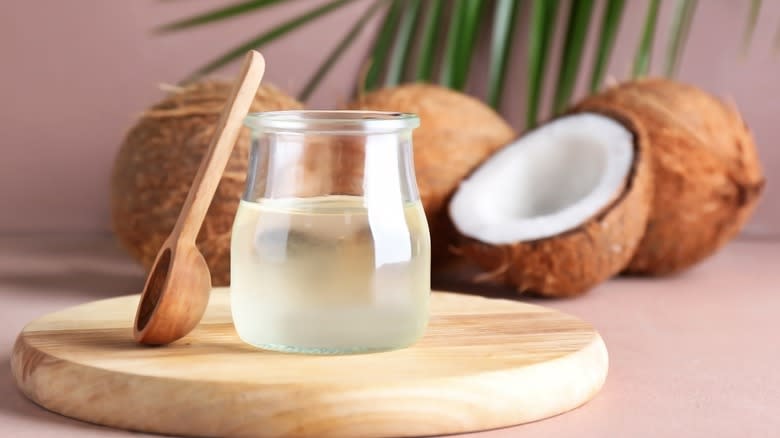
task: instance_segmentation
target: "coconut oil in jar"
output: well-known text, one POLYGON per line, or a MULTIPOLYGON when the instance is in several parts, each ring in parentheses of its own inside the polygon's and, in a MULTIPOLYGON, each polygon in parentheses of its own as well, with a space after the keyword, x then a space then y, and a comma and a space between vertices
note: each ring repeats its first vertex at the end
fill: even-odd
POLYGON ((430 246, 428 228, 420 201, 408 202, 401 208, 374 211, 366 207, 364 198, 357 196, 332 195, 311 198, 261 199, 256 202, 241 201, 234 224, 231 253, 232 274, 231 283, 232 305, 236 331, 245 342, 262 348, 313 353, 343 353, 392 349, 410 345, 421 335, 427 323, 430 288, 430 246), (262 316, 255 310, 262 309, 262 316))
POLYGON ((297 353, 334 354, 380 351, 408 346, 421 337, 428 320, 430 288, 430 238, 415 179, 412 157, 412 131, 420 122, 414 114, 361 111, 282 111, 250 114, 245 122, 253 131, 246 187, 234 221, 231 239, 231 302, 234 325, 242 341, 261 348, 297 353))

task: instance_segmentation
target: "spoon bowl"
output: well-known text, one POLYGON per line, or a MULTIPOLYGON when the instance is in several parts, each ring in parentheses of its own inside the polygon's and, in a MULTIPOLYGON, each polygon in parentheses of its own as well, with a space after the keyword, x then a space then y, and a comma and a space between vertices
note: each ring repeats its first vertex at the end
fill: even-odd
POLYGON ((183 244, 170 246, 166 242, 159 253, 147 279, 134 323, 134 337, 139 342, 151 345, 161 345, 171 342, 172 338, 179 339, 192 331, 202 318, 208 304, 211 288, 211 280, 208 266, 204 258, 195 245, 183 244))

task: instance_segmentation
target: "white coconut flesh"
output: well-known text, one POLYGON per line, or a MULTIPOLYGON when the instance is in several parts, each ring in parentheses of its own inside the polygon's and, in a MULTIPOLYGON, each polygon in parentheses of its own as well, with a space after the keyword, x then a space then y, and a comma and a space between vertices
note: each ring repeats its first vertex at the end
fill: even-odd
POLYGON ((530 132, 497 152, 485 162, 468 178, 461 182, 450 203, 450 215, 456 228, 464 235, 489 244, 507 244, 553 237, 581 226, 611 204, 623 191, 634 160, 633 135, 623 125, 608 117, 592 113, 582 113, 557 119, 530 132))

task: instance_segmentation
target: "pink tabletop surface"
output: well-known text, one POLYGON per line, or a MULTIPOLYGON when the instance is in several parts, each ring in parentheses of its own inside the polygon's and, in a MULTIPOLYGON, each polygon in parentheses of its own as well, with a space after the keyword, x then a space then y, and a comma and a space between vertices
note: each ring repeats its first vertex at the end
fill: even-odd
MULTIPOLYGON (((540 302, 591 321, 603 335, 610 353, 610 372, 605 386, 599 395, 585 406, 554 418, 512 428, 462 435, 470 437, 491 438, 523 436, 566 437, 780 437, 780 285, 780 242, 735 241, 715 257, 683 275, 666 279, 616 279, 577 299, 540 302)), ((16 389, 10 372, 9 357, 14 339, 25 323, 49 312, 83 302, 140 291, 144 273, 106 237, 45 235, 32 237, 0 237, 0 431, 0 437, 113 437, 146 435, 95 426, 50 413, 32 404, 16 389)))

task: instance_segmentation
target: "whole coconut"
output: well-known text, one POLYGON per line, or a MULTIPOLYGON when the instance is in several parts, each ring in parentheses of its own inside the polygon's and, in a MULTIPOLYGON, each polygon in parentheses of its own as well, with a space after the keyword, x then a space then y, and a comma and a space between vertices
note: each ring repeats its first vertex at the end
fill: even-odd
POLYGON ((737 111, 715 97, 695 87, 664 79, 646 79, 625 83, 588 98, 575 106, 575 111, 608 110, 633 116, 647 131, 655 183, 653 202, 645 234, 626 271, 630 273, 661 275, 682 270, 709 256, 739 232, 753 211, 765 182, 750 131, 737 111))
POLYGON ((454 237, 454 231, 446 210, 448 201, 461 180, 495 151, 515 138, 516 134, 506 121, 488 106, 473 97, 440 86, 425 84, 408 84, 397 87, 379 90, 365 95, 349 105, 350 109, 376 110, 415 113, 420 117, 421 125, 413 132, 415 172, 421 199, 431 230, 434 265, 447 259, 448 247, 454 237))
MULTIPOLYGON (((147 268, 151 266, 160 247, 172 230, 203 156, 212 138, 221 111, 230 95, 232 83, 219 81, 204 81, 176 90, 144 113, 128 133, 115 160, 111 182, 111 208, 113 228, 121 244, 147 268)), ((213 284, 217 286, 229 284, 229 258, 231 227, 244 186, 248 162, 249 134, 245 128, 239 137, 202 227, 197 242, 210 268, 213 284)), ((266 111, 302 108, 302 104, 268 84, 261 86, 250 111, 266 111)))

